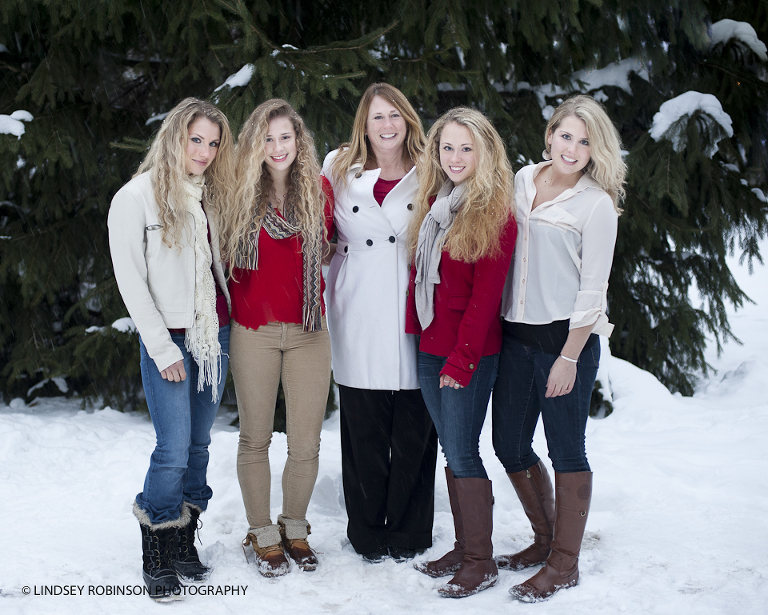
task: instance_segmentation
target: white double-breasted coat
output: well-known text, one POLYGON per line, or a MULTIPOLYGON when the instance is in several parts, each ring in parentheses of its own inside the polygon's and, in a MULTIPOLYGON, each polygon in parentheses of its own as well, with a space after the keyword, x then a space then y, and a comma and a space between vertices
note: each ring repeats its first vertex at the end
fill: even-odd
POLYGON ((338 235, 337 251, 331 262, 326 282, 325 296, 328 326, 331 339, 333 372, 336 383, 355 388, 384 390, 419 389, 417 361, 418 346, 416 336, 405 333, 406 294, 408 289, 409 261, 407 250, 407 230, 415 208, 413 204, 418 188, 415 167, 394 187, 379 206, 373 195, 373 188, 379 177, 380 169, 364 171, 360 163, 350 169, 346 186, 334 182, 330 166, 339 149, 326 156, 322 172, 334 188, 334 220, 338 235))

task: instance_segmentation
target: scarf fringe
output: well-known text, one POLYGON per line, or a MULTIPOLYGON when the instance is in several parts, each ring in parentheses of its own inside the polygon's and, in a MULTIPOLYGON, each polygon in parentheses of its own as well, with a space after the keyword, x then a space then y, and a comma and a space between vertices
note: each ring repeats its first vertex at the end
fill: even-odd
POLYGON ((212 271, 212 256, 208 236, 208 228, 207 219, 202 207, 202 192, 205 178, 199 177, 185 183, 187 194, 187 211, 194 219, 195 292, 194 297, 195 319, 193 326, 186 329, 185 338, 185 346, 199 367, 198 374, 197 391, 201 392, 207 384, 212 388, 212 402, 218 401, 218 388, 221 378, 221 347, 218 340, 219 322, 216 310, 216 289, 212 271))

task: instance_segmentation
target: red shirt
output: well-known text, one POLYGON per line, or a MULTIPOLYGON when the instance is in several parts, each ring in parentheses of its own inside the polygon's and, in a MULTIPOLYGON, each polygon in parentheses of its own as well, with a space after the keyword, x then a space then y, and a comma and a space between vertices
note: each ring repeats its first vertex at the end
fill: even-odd
POLYGON ((392 180, 388 180, 378 179, 376 183, 374 184, 373 193, 374 198, 378 203, 381 206, 388 193, 399 183, 400 179, 392 180))
POLYGON ((416 267, 411 268, 406 310, 406 333, 421 334, 419 347, 421 351, 448 358, 441 372, 453 378, 462 386, 468 385, 481 357, 495 354, 501 351, 502 331, 500 312, 502 293, 514 250, 517 231, 515 216, 511 216, 501 236, 501 254, 495 258, 483 258, 474 263, 454 260, 447 251, 442 252, 439 270, 441 282, 434 286, 434 318, 428 327, 422 331, 416 310, 415 295, 416 267))
MULTIPOLYGON (((303 267, 302 240, 299 234, 285 239, 273 239, 262 226, 259 233, 258 270, 233 268, 229 284, 232 307, 232 319, 241 325, 254 330, 265 324, 272 322, 294 323, 301 324, 303 320, 303 267)), ((324 192, 326 196, 325 214, 325 223, 329 239, 332 235, 333 215, 333 197, 331 185, 326 179, 322 178, 324 192)), ((326 286, 321 273, 321 310, 325 314, 325 307, 322 295, 326 286)))

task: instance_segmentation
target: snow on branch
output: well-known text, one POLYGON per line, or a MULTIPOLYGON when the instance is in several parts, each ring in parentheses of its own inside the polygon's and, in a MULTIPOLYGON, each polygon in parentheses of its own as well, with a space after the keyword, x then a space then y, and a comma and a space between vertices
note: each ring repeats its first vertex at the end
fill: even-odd
POLYGON ((755 30, 752 25, 746 22, 740 22, 729 19, 723 19, 713 24, 712 28, 711 43, 713 46, 719 43, 726 42, 732 39, 736 39, 740 41, 750 48, 762 61, 768 61, 768 50, 765 44, 759 39, 755 30))
POLYGON ((111 327, 119 331, 124 332, 131 333, 136 331, 135 325, 133 321, 130 317, 124 317, 119 319, 112 323, 111 327))
POLYGON ((33 120, 33 116, 28 112, 24 110, 18 110, 10 115, 4 115, 0 114, 0 134, 11 134, 20 138, 25 132, 24 122, 33 120))
POLYGON ((232 88, 245 86, 249 83, 254 72, 255 68, 253 64, 246 64, 236 73, 229 76, 225 82, 213 91, 216 92, 226 87, 232 88))
MULTIPOLYGON (((648 82, 649 76, 647 68, 643 61, 637 58, 627 58, 618 62, 612 63, 600 69, 585 69, 572 73, 568 79, 582 92, 591 92, 607 86, 617 87, 632 95, 629 79, 629 75, 632 71, 648 82), (583 87, 578 87, 577 82, 582 82, 583 87)), ((520 82, 512 86, 518 90, 530 89, 535 93, 542 108, 548 110, 552 108, 546 105, 545 97, 552 97, 565 96, 573 92, 573 87, 567 89, 551 84, 545 84, 538 86, 532 86, 526 82, 520 82)), ((603 100, 607 98, 604 93, 597 91, 594 95, 596 99, 603 100)), ((544 115, 549 111, 543 111, 544 115)))
MULTIPOLYGON (((663 103, 658 111, 654 116, 649 134, 656 142, 667 137, 673 144, 674 149, 677 153, 686 147, 686 132, 687 120, 697 111, 703 111, 702 117, 711 127, 716 129, 713 134, 724 133, 729 137, 733 137, 732 119, 723 109, 721 103, 714 95, 701 93, 694 91, 689 91, 663 103)), ((710 144, 705 149, 705 154, 711 158, 717 151, 720 138, 712 140, 710 144)))
POLYGON ((155 122, 164 120, 165 118, 168 114, 168 112, 164 112, 164 113, 155 114, 148 119, 146 120, 145 125, 150 125, 150 124, 155 122))

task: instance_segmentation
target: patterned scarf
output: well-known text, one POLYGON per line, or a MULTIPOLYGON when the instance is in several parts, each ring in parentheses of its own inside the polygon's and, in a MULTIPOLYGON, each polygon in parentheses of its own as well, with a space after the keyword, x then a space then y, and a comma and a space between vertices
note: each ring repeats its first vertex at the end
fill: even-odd
POLYGON ((259 224, 254 217, 249 235, 250 239, 245 255, 238 253, 234 263, 236 267, 258 270, 258 239, 262 226, 273 239, 286 239, 298 234, 302 239, 303 273, 303 298, 302 323, 304 332, 314 332, 322 330, 321 290, 322 232, 316 234, 307 241, 302 235, 301 225, 296 217, 294 207, 286 202, 285 217, 279 216, 270 202, 265 215, 259 224))
POLYGON ((416 284, 415 297, 418 318, 423 331, 430 325, 434 317, 434 285, 440 283, 439 268, 445 236, 452 226, 458 210, 462 204, 465 188, 463 183, 455 187, 452 181, 447 180, 440 189, 429 212, 425 217, 420 227, 414 261, 417 271, 415 280, 416 284))
POLYGON ((185 331, 185 346, 199 367, 198 372, 197 392, 202 391, 205 385, 211 385, 213 403, 218 399, 218 387, 221 377, 221 348, 218 340, 219 324, 216 308, 216 289, 212 271, 212 258, 208 236, 207 219, 201 204, 204 184, 204 176, 196 176, 183 183, 187 194, 186 210, 192 216, 194 225, 195 278, 194 309, 194 325, 185 331))

